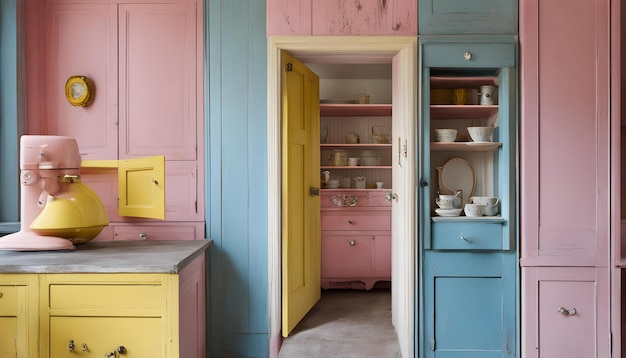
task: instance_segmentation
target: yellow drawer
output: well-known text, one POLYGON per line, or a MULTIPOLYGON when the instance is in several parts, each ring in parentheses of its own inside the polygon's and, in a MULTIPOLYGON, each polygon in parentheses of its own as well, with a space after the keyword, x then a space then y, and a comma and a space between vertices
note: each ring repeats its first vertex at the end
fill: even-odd
POLYGON ((129 285, 99 284, 53 284, 49 285, 50 295, 50 304, 51 314, 55 314, 54 310, 67 310, 72 312, 76 315, 96 315, 94 314, 121 316, 131 315, 146 316, 159 316, 162 310, 164 297, 162 286, 157 284, 151 285, 127 284, 129 285))
POLYGON ((7 315, 12 316, 17 314, 17 290, 16 286, 8 286, 0 285, 0 315, 7 315))
POLYGON ((111 317, 51 317, 50 322, 50 332, 49 357, 102 357, 116 351, 118 347, 123 346, 127 351, 123 354, 114 354, 110 357, 128 358, 163 357, 171 357, 172 344, 163 340, 163 324, 161 318, 111 317), (73 348, 71 353, 68 347, 73 348))

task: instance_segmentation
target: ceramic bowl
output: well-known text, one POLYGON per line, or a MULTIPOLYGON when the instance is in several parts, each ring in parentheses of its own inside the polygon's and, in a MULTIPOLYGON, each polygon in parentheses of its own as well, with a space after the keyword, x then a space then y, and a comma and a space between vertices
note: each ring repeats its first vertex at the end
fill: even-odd
POLYGON ((440 216, 446 217, 455 216, 459 216, 462 210, 463 209, 446 209, 438 208, 440 209, 435 209, 436 214, 440 216))
POLYGON ((484 212, 483 214, 486 216, 494 216, 498 214, 498 205, 485 205, 484 212))
POLYGON ((464 207, 464 211, 466 216, 471 217, 479 217, 484 215, 484 213, 485 205, 477 204, 466 204, 464 207))
POLYGON ((467 130, 471 138, 474 142, 491 142, 494 130, 494 127, 468 127, 467 130))
POLYGON ((499 201, 497 197, 485 196, 472 196, 474 197, 470 197, 470 202, 474 204, 491 205, 496 205, 500 202, 499 201))
POLYGON ((454 142, 456 138, 457 134, 457 130, 455 129, 435 129, 435 141, 438 142, 454 142))

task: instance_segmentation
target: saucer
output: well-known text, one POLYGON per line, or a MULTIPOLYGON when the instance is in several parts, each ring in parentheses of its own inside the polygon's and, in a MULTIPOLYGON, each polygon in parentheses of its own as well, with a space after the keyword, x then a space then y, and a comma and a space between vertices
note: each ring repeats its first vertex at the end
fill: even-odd
POLYGON ((462 210, 463 209, 452 208, 454 209, 444 209, 438 208, 440 209, 435 209, 436 214, 443 217, 459 216, 462 210))

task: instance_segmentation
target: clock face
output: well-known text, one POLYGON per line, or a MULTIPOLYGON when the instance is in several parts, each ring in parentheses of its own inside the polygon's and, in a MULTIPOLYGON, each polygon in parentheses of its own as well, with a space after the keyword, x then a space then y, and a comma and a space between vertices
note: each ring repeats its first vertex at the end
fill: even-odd
POLYGON ((93 95, 93 84, 91 80, 84 76, 78 76, 71 76, 67 81, 65 87, 65 91, 66 97, 70 104, 83 107, 90 103, 92 99, 93 95))

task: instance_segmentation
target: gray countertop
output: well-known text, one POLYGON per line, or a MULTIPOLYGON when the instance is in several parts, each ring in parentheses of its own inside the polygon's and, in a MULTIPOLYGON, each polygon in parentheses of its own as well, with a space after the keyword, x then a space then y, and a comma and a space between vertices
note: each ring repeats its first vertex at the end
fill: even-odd
POLYGON ((100 242, 94 241, 75 246, 74 250, 20 252, 16 251, 0 251, 0 273, 178 273, 188 264, 210 246, 211 240, 192 240, 187 241, 104 241, 100 242))

